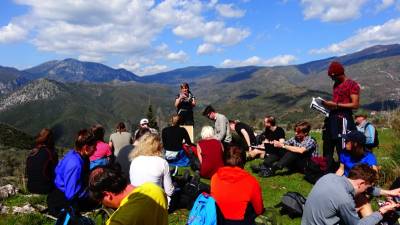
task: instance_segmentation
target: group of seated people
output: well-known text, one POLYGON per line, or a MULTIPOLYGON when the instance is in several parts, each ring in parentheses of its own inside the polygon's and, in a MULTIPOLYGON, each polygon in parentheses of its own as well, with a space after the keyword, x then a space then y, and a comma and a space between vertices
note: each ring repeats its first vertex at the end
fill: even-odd
MULTIPOLYGON (((42 193, 48 193, 47 201, 50 214, 57 216, 63 208, 71 206, 79 211, 92 210, 101 204, 118 210, 109 218, 108 224, 168 224, 168 209, 179 188, 171 175, 170 166, 182 151, 182 143, 193 145, 186 130, 179 126, 179 116, 175 115, 171 117, 171 126, 164 128, 159 136, 157 131, 149 127, 147 119, 142 120, 133 138, 123 123, 119 123, 115 132, 110 137, 109 144, 104 141, 105 130, 101 125, 95 125, 89 129, 80 130, 77 134, 74 148, 67 152, 62 159, 51 163, 54 172, 49 180, 54 187, 42 193)), ((258 165, 252 165, 251 169, 261 177, 268 177, 285 168, 304 171, 307 161, 318 154, 316 141, 310 135, 311 125, 307 122, 297 122, 294 127, 295 136, 285 141, 285 131, 276 125, 275 117, 266 116, 264 120, 265 130, 259 135, 255 135, 251 127, 239 121, 228 121, 224 115, 216 113, 214 109, 209 109, 204 115, 216 122, 216 127, 204 126, 201 131, 201 139, 197 143, 194 154, 190 161, 193 165, 194 174, 206 179, 210 179, 210 194, 215 200, 224 224, 254 224, 255 217, 263 213, 264 209, 261 186, 255 177, 243 168, 247 160, 259 156, 264 160, 258 165), (230 131, 236 131, 246 145, 244 148, 232 141, 230 131)), ((351 170, 361 163, 376 171, 377 163, 374 154, 365 148, 365 135, 358 131, 354 131, 343 137, 347 146, 340 152, 340 165, 335 176, 349 177, 351 185, 353 180, 362 179, 351 170)), ((37 137, 35 150, 44 149, 54 154, 53 158, 57 159, 50 129, 44 129, 37 137)), ((315 222, 315 215, 329 217, 326 213, 313 210, 319 203, 311 204, 308 200, 306 206, 306 211, 302 224, 331 224, 315 222)), ((375 220, 379 217, 374 214, 366 196, 357 196, 356 201, 361 216, 366 217, 375 215, 375 220)), ((363 180, 369 185, 355 187, 355 193, 364 193, 367 186, 375 185, 376 180, 370 181, 363 180)), ((327 186, 320 183, 325 179, 332 180, 340 178, 325 178, 312 189, 311 196, 318 196, 316 187, 327 186)), ((393 196, 400 193, 377 189, 382 194, 393 196)), ((395 207, 391 205, 384 213, 395 207)), ((28 186, 35 182, 28 180, 28 186)), ((342 214, 335 216, 342 218, 342 214)))

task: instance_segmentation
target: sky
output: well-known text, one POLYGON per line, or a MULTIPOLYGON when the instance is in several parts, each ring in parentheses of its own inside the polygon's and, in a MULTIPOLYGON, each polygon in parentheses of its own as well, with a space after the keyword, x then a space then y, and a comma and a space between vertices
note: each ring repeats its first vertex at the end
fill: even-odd
POLYGON ((226 68, 251 65, 266 66, 292 65, 350 53, 375 45, 400 43, 400 0, 240 0, 234 1, 220 0, 58 0, 0 0, 0 65, 24 69, 32 67, 47 61, 74 58, 84 61, 99 62, 114 68, 124 68, 138 75, 147 75, 189 66, 204 66, 209 65, 226 68))

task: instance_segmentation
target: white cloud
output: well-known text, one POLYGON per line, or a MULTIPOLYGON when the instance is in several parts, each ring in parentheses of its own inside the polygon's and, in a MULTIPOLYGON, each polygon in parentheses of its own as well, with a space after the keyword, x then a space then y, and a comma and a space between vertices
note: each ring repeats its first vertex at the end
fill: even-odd
POLYGON ((325 22, 338 21, 344 21, 353 19, 359 17, 361 13, 361 9, 364 4, 367 3, 367 0, 302 0, 301 3, 304 7, 303 12, 305 19, 313 19, 315 18, 320 19, 325 22))
POLYGON ((0 28, 0 43, 6 43, 19 41, 25 39, 28 33, 25 29, 20 26, 13 23, 9 23, 8 25, 1 27, 0 28))
POLYGON ((119 68, 123 68, 130 71, 135 73, 136 74, 138 73, 136 72, 141 70, 140 69, 142 65, 138 62, 136 62, 132 60, 127 60, 117 66, 119 68))
POLYGON ((386 9, 394 4, 395 4, 395 0, 381 0, 381 3, 376 6, 376 11, 379 12, 386 9))
POLYGON ((271 58, 267 59, 263 59, 257 56, 253 56, 246 59, 242 61, 238 60, 225 59, 220 65, 223 67, 232 67, 253 66, 279 66, 288 65, 296 61, 296 57, 292 55, 278 55, 278 56, 271 58))
POLYGON ((221 48, 217 48, 215 45, 207 43, 202 43, 204 44, 199 45, 197 49, 197 54, 201 55, 208 54, 216 52, 221 52, 222 50, 221 48))
MULTIPOLYGON (((201 0, 166 0, 162 1, 146 0, 115 0, 111 1, 99 0, 84 1, 74 0, 55 1, 51 0, 14 0, 18 4, 29 6, 28 13, 19 17, 15 17, 9 25, 0 28, 0 42, 8 42, 20 40, 30 37, 29 42, 34 44, 39 50, 53 52, 86 59, 102 60, 112 55, 130 56, 157 52, 153 45, 165 31, 172 30, 176 36, 191 39, 199 39, 204 42, 224 46, 234 45, 240 42, 251 33, 246 29, 226 25, 222 18, 210 18, 208 11, 215 10, 218 0, 205 1, 201 0)), ((183 61, 188 59, 188 55, 184 51, 161 53, 164 60, 183 61)))
POLYGON ((151 65, 153 66, 148 66, 143 68, 140 72, 141 75, 151 75, 157 73, 164 72, 168 70, 168 66, 164 65, 151 65))
POLYGON ((194 19, 188 23, 180 25, 173 29, 174 34, 181 36, 185 38, 191 39, 199 37, 203 37, 203 41, 214 44, 220 44, 226 46, 234 45, 240 42, 246 38, 250 35, 250 31, 246 29, 242 29, 230 27, 225 27, 224 22, 219 21, 215 21, 205 22, 198 20, 194 19))
POLYGON ((180 50, 180 51, 175 53, 173 52, 172 52, 167 55, 167 59, 172 61, 183 62, 187 61, 188 60, 188 56, 184 51, 180 50))
POLYGON ((79 60, 84 61, 96 62, 100 63, 104 61, 104 57, 100 55, 94 55, 96 54, 90 55, 85 55, 83 54, 78 57, 79 60))
POLYGON ((119 68, 123 68, 132 72, 140 76, 152 75, 153 74, 167 71, 170 68, 166 65, 156 64, 150 65, 146 65, 139 63, 141 62, 136 62, 133 60, 127 60, 117 66, 119 68))
POLYGON ((217 4, 215 7, 217 11, 221 16, 229 18, 239 18, 244 16, 245 14, 245 10, 243 10, 236 8, 235 7, 233 4, 217 4))
POLYGON ((356 50, 360 50, 364 48, 368 47, 372 45, 385 44, 400 43, 400 18, 397 19, 392 19, 381 25, 365 27, 357 31, 356 34, 340 42, 332 44, 326 48, 316 49, 311 50, 310 53, 315 54, 345 53, 356 50))
POLYGON ((265 62, 263 62, 267 65, 272 66, 284 65, 288 65, 292 63, 296 60, 296 57, 292 55, 281 55, 265 60, 265 62))

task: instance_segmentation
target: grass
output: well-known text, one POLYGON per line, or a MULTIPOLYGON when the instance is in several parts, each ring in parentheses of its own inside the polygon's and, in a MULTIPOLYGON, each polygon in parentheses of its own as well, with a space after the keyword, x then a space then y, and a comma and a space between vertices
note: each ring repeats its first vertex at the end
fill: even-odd
MULTIPOLYGON (((278 172, 276 176, 267 178, 260 178, 256 176, 262 188, 262 193, 264 201, 264 206, 267 208, 273 207, 280 202, 280 199, 283 194, 289 191, 296 191, 306 196, 307 196, 312 187, 312 185, 305 181, 302 174, 296 173, 287 175, 285 172, 278 172)), ((394 146, 399 146, 400 141, 396 137, 395 133, 389 129, 379 129, 380 148, 374 150, 382 170, 390 170, 394 167, 386 168, 388 164, 393 163, 392 152, 400 150, 394 146)), ((5 224, 9 225, 14 224, 22 225, 35 224, 41 224, 45 225, 50 224, 54 224, 54 221, 39 214, 32 214, 28 215, 0 215, 0 225, 5 224)), ((2 204, 9 206, 23 205, 27 202, 33 204, 40 204, 45 205, 45 196, 36 196, 36 195, 29 197, 19 195, 3 201, 2 204)), ((169 224, 180 225, 186 224, 189 211, 187 210, 178 210, 169 215, 169 224)), ((295 225, 300 224, 300 218, 292 219, 285 215, 277 217, 281 225, 295 225)), ((316 138, 319 145, 319 151, 322 151, 321 132, 314 132, 310 135, 316 138)), ((382 178, 381 186, 388 187, 391 181, 390 179, 386 179, 382 178)), ((262 161, 258 159, 250 162, 246 164, 246 170, 250 171, 250 165, 262 161)), ((292 137, 293 133, 289 132, 286 137, 292 137)), ((394 173, 394 177, 400 175, 400 173, 394 173)))

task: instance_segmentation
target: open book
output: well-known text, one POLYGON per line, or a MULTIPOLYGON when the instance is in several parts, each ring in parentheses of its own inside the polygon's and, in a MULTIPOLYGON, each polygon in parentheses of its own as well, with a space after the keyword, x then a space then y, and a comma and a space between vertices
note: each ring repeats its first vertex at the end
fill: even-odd
POLYGON ((329 115, 330 110, 324 107, 322 103, 325 100, 319 97, 315 98, 313 96, 310 106, 310 108, 325 115, 327 118, 329 115))

